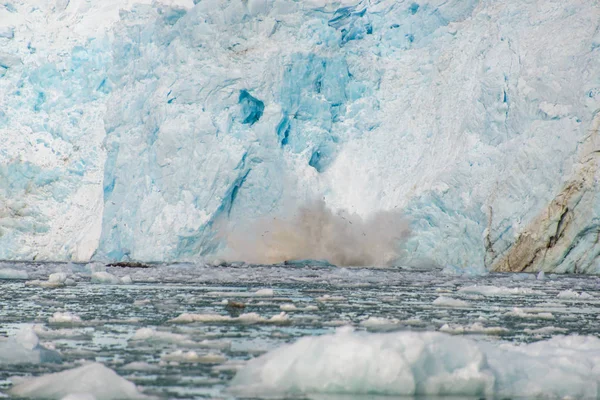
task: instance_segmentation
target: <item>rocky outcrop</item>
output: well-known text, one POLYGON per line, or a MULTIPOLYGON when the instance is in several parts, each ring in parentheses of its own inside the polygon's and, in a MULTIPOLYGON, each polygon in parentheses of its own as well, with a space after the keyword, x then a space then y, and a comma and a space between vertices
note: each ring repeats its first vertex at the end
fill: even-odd
POLYGON ((600 273, 600 262, 596 261, 600 253, 600 202, 598 198, 599 183, 598 166, 600 159, 600 109, 594 119, 588 136, 582 146, 580 162, 573 175, 560 192, 540 214, 537 218, 522 231, 512 246, 500 256, 495 253, 488 234, 486 238, 486 263, 489 269, 500 272, 522 272, 545 271, 579 273, 600 273))

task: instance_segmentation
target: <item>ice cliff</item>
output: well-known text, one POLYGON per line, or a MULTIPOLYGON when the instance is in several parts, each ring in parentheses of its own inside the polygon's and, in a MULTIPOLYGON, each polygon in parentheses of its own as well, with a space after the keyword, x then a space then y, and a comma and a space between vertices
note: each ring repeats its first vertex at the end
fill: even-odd
POLYGON ((0 5, 0 259, 76 259, 196 260, 215 253, 221 245, 217 231, 222 224, 234 225, 271 215, 278 216, 317 197, 333 208, 366 218, 379 211, 401 210, 411 225, 411 237, 402 244, 403 263, 433 263, 463 267, 485 265, 488 269, 599 272, 598 130, 600 122, 600 3, 596 0, 421 0, 417 1, 357 0, 173 0, 169 1, 9 0, 0 5))

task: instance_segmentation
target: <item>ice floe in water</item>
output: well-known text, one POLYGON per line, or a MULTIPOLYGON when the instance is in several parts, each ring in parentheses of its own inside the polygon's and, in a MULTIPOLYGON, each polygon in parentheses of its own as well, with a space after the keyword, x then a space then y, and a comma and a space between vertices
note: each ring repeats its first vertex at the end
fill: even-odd
POLYGON ((49 374, 23 381, 12 388, 9 393, 14 396, 31 398, 58 399, 76 395, 78 399, 83 395, 100 400, 127 399, 138 399, 149 398, 138 391, 136 385, 119 376, 112 370, 99 363, 91 363, 76 368, 56 373, 49 374))
POLYGON ((558 293, 557 298, 564 299, 574 299, 587 300, 595 298, 593 296, 589 294, 584 292, 578 293, 569 289, 565 290, 558 293))
POLYGON ((81 318, 77 315, 70 312, 55 312, 52 317, 49 318, 48 322, 51 324, 81 324, 82 322, 81 318))
POLYGON ((232 393, 245 396, 304 394, 355 394, 411 396, 415 395, 504 396, 597 398, 600 381, 600 339, 590 336, 562 336, 528 345, 494 344, 433 332, 399 332, 382 334, 354 332, 347 328, 341 328, 336 334, 303 338, 292 344, 283 346, 251 361, 237 373, 230 386, 232 393))
POLYGON ((122 283, 121 279, 114 275, 104 271, 100 271, 96 272, 92 273, 91 281, 92 283, 103 284, 112 284, 114 285, 122 283))
POLYGON ((465 293, 480 294, 486 296, 499 296, 522 295, 537 295, 544 293, 530 288, 522 288, 518 287, 512 288, 504 287, 488 286, 484 285, 480 286, 475 285, 461 288, 458 292, 465 293))
POLYGON ((264 318, 256 313, 246 313, 242 314, 237 317, 226 316, 217 314, 197 314, 183 313, 170 321, 174 323, 189 323, 198 322, 202 323, 225 322, 237 322, 249 324, 258 323, 284 323, 289 321, 289 317, 284 311, 279 314, 275 315, 270 318, 264 318))
POLYGON ((476 334, 497 335, 501 335, 509 332, 509 329, 502 327, 486 327, 477 322, 467 326, 451 324, 444 324, 439 330, 446 333, 453 334, 476 334))
POLYGON ((28 279, 28 275, 26 271, 17 270, 13 269, 2 268, 1 270, 0 268, 0 280, 26 280, 28 279))
POLYGON ((39 344, 39 339, 35 332, 30 328, 23 328, 14 336, 6 338, 0 336, 0 365, 5 364, 35 364, 47 362, 61 362, 61 358, 59 354, 52 350, 47 349, 39 344))
POLYGON ((456 299, 444 296, 440 296, 434 300, 432 304, 435 305, 443 307, 453 307, 464 308, 472 306, 466 301, 458 299, 456 299))

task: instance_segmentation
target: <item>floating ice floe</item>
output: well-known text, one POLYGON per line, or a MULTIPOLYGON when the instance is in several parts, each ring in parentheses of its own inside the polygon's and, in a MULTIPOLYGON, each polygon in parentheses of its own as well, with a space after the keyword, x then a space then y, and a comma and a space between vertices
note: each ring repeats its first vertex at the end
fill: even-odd
POLYGON ((237 374, 230 384, 232 394, 251 397, 264 395, 277 396, 312 394, 340 394, 408 396, 455 396, 561 398, 568 396, 576 398, 597 398, 600 381, 600 339, 589 336, 568 336, 526 345, 496 344, 434 332, 400 332, 381 334, 354 332, 342 328, 336 334, 303 338, 292 344, 283 346, 248 362, 237 374))
POLYGON ((567 329, 558 327, 550 326, 546 327, 545 327, 534 329, 527 329, 529 328, 524 329, 524 332, 530 334, 539 334, 543 335, 545 334, 562 333, 567 332, 567 329))
POLYGON ((76 368, 28 379, 14 386, 9 392, 13 396, 30 398, 61 399, 67 396, 82 395, 92 396, 97 400, 134 399, 144 399, 148 397, 138 391, 136 385, 119 376, 112 370, 99 363, 91 363, 76 368))
POLYGON ((435 305, 445 307, 455 307, 460 308, 471 307, 471 304, 468 302, 463 300, 451 298, 443 296, 440 296, 434 300, 432 304, 435 305))
POLYGON ((137 330, 130 340, 135 341, 146 341, 159 342, 176 343, 185 346, 192 346, 196 343, 187 335, 160 331, 150 328, 145 327, 137 330))
POLYGON ((157 365, 155 365, 144 362, 132 362, 127 364, 122 367, 123 370, 132 371, 153 371, 158 370, 161 368, 157 365))
POLYGON ((360 325, 367 328, 375 329, 379 329, 389 327, 397 326, 401 322, 396 319, 391 319, 379 317, 370 317, 365 320, 360 322, 360 325))
POLYGON ((31 328, 24 328, 14 336, 6 338, 0 336, 0 365, 5 364, 35 364, 48 362, 55 363, 61 362, 61 358, 59 354, 40 345, 38 337, 31 328))
POLYGON ((194 351, 187 351, 177 350, 173 352, 162 356, 161 359, 162 361, 173 362, 173 361, 178 362, 195 363, 206 364, 219 364, 228 360, 223 355, 210 353, 208 354, 199 354, 194 351))
POLYGON ((493 335, 501 335, 510 332, 510 330, 506 328, 500 327, 486 327, 477 322, 467 326, 451 324, 444 324, 439 330, 446 333, 453 334, 463 334, 467 333, 493 335))
POLYGON ((551 320, 555 319, 554 315, 549 312, 538 312, 534 313, 528 312, 523 309, 516 307, 514 307, 512 311, 505 313, 505 315, 510 316, 521 318, 530 319, 544 319, 551 320))
POLYGON ((68 286, 73 286, 77 283, 71 278, 69 278, 67 273, 63 272, 57 272, 49 275, 48 279, 46 281, 40 280, 34 280, 26 282, 26 286, 37 286, 49 288, 54 288, 68 286))
POLYGON ((289 303, 285 303, 287 304, 281 304, 280 307, 281 310, 287 312, 293 311, 297 311, 298 309, 298 308, 295 304, 289 303))
POLYGON ((107 284, 114 285, 121 284, 122 282, 120 278, 114 275, 104 271, 98 271, 92 273, 91 280, 92 283, 101 284, 107 284))
POLYGON ((227 322, 238 322, 250 324, 255 323, 285 323, 289 321, 289 316, 284 312, 279 313, 281 314, 275 315, 268 319, 262 317, 256 313, 248 313, 242 314, 237 317, 226 316, 217 314, 196 314, 184 313, 173 319, 169 322, 178 323, 186 323, 199 322, 204 323, 227 322))
POLYGON ((32 328, 38 337, 49 339, 67 338, 72 339, 79 338, 77 339, 88 338, 93 334, 84 330, 68 329, 49 329, 42 325, 34 325, 32 328))
POLYGON ((558 293, 557 298, 564 299, 576 299, 585 300, 592 299, 595 297, 585 292, 578 293, 569 289, 565 290, 558 293))
POLYGON ((52 317, 49 318, 48 321, 51 324, 81 324, 82 322, 81 318, 77 315, 70 312, 55 312, 52 317))
POLYGON ((501 287, 481 285, 481 286, 473 285, 475 286, 470 286, 461 288, 458 292, 465 293, 469 293, 480 294, 486 296, 499 296, 522 295, 536 295, 543 294, 543 292, 537 291, 530 288, 522 288, 518 287, 514 288, 510 288, 502 286, 501 287))
POLYGON ((5 268, 1 268, 3 269, 0 269, 0 280, 26 280, 29 278, 27 272, 25 271, 18 270, 5 268))

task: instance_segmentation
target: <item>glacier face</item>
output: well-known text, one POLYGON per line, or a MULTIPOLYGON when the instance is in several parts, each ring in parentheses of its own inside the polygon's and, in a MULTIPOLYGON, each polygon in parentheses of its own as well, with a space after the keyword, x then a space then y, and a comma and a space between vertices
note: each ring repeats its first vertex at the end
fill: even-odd
POLYGON ((193 260, 216 253, 222 244, 216 235, 223 224, 236 225, 267 215, 279 216, 313 198, 323 198, 329 206, 367 217, 377 211, 401 209, 412 224, 412 237, 402 245, 409 264, 429 260, 443 265, 505 267, 505 260, 522 260, 507 269, 575 269, 594 271, 596 222, 584 216, 595 211, 595 173, 587 173, 586 208, 562 242, 539 230, 552 232, 561 219, 546 210, 578 175, 594 149, 594 118, 600 106, 600 9, 598 1, 509 0, 339 1, 246 0, 154 1, 109 0, 101 6, 89 0, 61 0, 53 4, 20 0, 0 7, 0 259, 84 259, 193 260), (565 252, 586 242, 585 254, 566 267, 557 267, 565 252), (548 262, 541 255, 549 243, 561 245, 548 262), (534 237, 536 245, 520 245, 524 237, 534 237))

